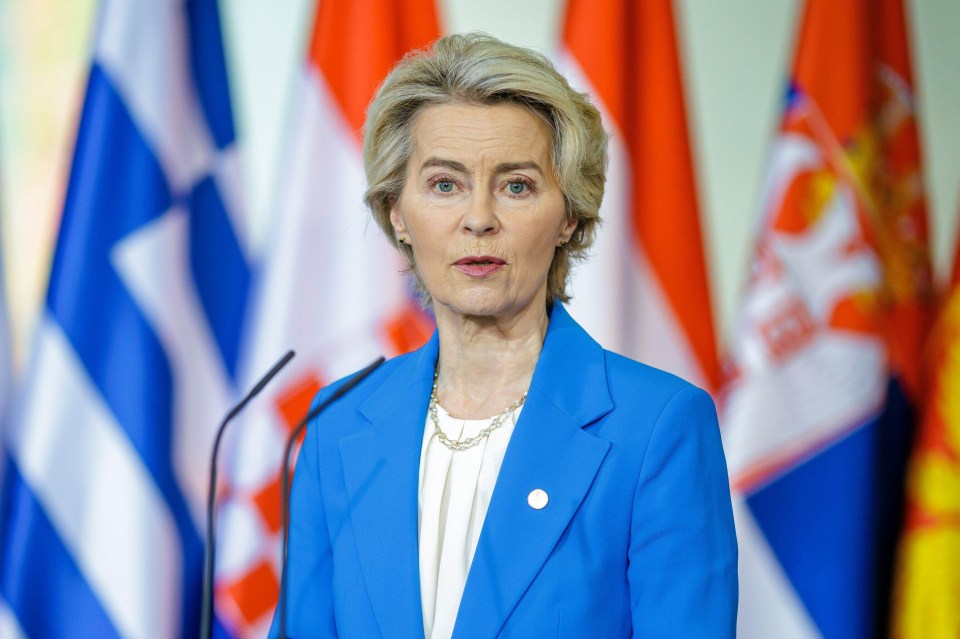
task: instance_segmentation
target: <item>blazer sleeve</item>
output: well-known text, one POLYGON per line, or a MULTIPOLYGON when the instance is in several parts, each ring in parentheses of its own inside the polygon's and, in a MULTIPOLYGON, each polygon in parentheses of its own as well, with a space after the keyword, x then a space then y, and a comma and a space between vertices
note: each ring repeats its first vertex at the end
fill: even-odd
MULTIPOLYGON (((297 460, 291 491, 290 528, 288 548, 287 579, 287 635, 299 639, 337 637, 332 584, 332 550, 320 483, 318 468, 318 425, 315 420, 309 426, 297 460)), ((279 605, 268 635, 272 639, 277 639, 279 631, 279 605)), ((321 401, 322 393, 313 403, 321 401)))
POLYGON ((628 569, 634 636, 640 638, 666 637, 713 638, 731 638, 735 636, 738 593, 736 540, 726 467, 714 405, 708 394, 692 386, 685 386, 668 401, 652 431, 639 476, 634 499, 628 569))

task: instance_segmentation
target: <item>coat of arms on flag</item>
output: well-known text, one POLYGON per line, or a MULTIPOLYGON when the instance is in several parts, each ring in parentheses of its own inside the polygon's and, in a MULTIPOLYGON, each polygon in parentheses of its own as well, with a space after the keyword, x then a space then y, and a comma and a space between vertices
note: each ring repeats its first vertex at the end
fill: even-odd
POLYGON ((293 347, 298 357, 251 407, 228 440, 225 455, 227 484, 220 515, 222 536, 218 556, 216 601, 218 613, 234 637, 261 637, 267 632, 278 596, 281 454, 289 430, 305 415, 312 397, 322 385, 363 366, 380 354, 391 356, 420 347, 433 329, 432 319, 420 306, 409 282, 399 275, 405 266, 392 247, 380 237, 363 202, 364 179, 360 151, 360 134, 366 108, 382 78, 407 51, 425 46, 440 35, 434 0, 379 0, 369 3, 340 0, 323 0, 318 3, 286 155, 285 170, 277 190, 276 219, 270 244, 253 284, 250 329, 245 338, 242 369, 249 385, 285 350, 293 347))

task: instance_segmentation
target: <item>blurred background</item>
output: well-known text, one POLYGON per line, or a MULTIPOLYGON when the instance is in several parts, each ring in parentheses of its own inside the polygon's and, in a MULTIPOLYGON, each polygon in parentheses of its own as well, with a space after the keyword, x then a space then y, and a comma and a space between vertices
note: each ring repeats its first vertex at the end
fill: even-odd
POLYGON ((741 547, 741 637, 960 637, 960 407, 960 311, 951 279, 960 215, 960 4, 953 0, 603 0, 437 0, 279 0, 106 1, 0 0, 0 230, 8 339, 0 350, 10 400, 5 428, 6 473, 0 511, 0 637, 120 636, 143 637, 196 636, 208 448, 214 427, 229 405, 288 347, 301 354, 227 441, 220 491, 216 634, 234 638, 264 637, 278 592, 279 448, 318 388, 381 354, 394 355, 419 345, 431 329, 429 314, 417 308, 388 247, 365 220, 357 136, 364 106, 379 78, 403 52, 442 33, 480 30, 549 55, 578 87, 594 91, 614 138, 605 215, 610 222, 596 261, 575 280, 573 313, 607 346, 684 375, 712 391, 719 405, 741 547), (679 199, 645 198, 627 161, 665 141, 684 151, 651 180, 655 192, 680 193, 679 199), (655 121, 637 143, 625 133, 648 99, 676 117, 655 121), (628 72, 607 85, 597 67, 621 54, 628 72), (642 226, 640 249, 609 239, 642 226), (121 139, 131 120, 148 153, 121 139), (862 118, 848 130, 838 112, 862 118), (604 42, 607 28, 623 39, 604 42))
MULTIPOLYGON (((720 335, 728 334, 748 265, 766 157, 780 116, 784 85, 801 17, 801 0, 711 2, 707 0, 677 0, 675 10, 709 270, 720 335)), ((0 199, 4 225, 4 256, 15 354, 19 363, 46 284, 87 73, 98 4, 95 0, 0 0, 3 56, 0 60, 0 199)), ((245 178, 244 193, 254 247, 261 248, 268 234, 274 185, 315 7, 313 0, 285 0, 271 4, 250 0, 222 2, 224 40, 245 178)), ((914 64, 918 117, 931 222, 932 250, 939 274, 945 273, 951 261, 960 202, 960 42, 954 35, 960 23, 960 5, 950 0, 914 0, 906 2, 914 64)), ((550 53, 556 49, 562 17, 563 0, 532 0, 528 2, 444 0, 438 3, 445 31, 483 30, 509 42, 550 53)))

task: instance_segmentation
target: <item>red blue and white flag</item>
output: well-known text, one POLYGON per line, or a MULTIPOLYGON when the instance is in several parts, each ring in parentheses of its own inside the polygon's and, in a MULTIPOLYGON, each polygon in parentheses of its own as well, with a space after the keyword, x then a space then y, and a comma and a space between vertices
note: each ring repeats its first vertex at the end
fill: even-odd
POLYGON ((558 66, 576 88, 590 92, 602 114, 610 139, 606 192, 600 212, 605 221, 588 262, 574 267, 571 312, 604 346, 681 376, 713 393, 720 382, 710 293, 701 234, 695 182, 686 118, 682 74, 671 0, 569 0, 567 7, 558 66))
POLYGON ((290 347, 298 353, 287 369, 249 409, 245 421, 226 442, 227 491, 220 517, 216 605, 222 619, 234 637, 263 637, 271 620, 278 594, 281 456, 289 430, 306 414, 310 401, 320 386, 364 366, 379 355, 392 356, 422 345, 432 330, 432 320, 419 306, 409 281, 399 275, 406 265, 384 238, 363 202, 365 182, 361 156, 361 133, 366 107, 389 70, 408 51, 426 46, 440 35, 434 0, 320 0, 283 160, 284 172, 278 184, 270 243, 254 282, 251 329, 245 339, 243 370, 250 384, 290 347))
POLYGON ((746 637, 878 637, 886 622, 893 552, 902 501, 902 485, 913 415, 922 392, 921 351, 934 303, 913 88, 902 0, 807 1, 781 123, 770 156, 752 267, 731 345, 729 379, 722 398, 721 423, 733 490, 741 560, 740 636, 746 637))
POLYGON ((6 434, 7 457, 0 514, 0 598, 10 614, 4 632, 32 637, 163 638, 196 636, 199 614, 207 467, 213 432, 236 392, 241 329, 250 281, 239 204, 238 159, 216 0, 139 3, 105 0, 100 11, 86 93, 45 304, 36 331, 23 389, 6 434))

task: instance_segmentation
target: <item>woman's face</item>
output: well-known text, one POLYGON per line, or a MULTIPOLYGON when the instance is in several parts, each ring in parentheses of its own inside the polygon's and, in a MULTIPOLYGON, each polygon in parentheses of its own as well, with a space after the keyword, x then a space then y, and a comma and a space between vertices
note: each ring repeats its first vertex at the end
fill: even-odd
POLYGON ((551 133, 543 121, 524 108, 516 105, 487 106, 453 104, 428 107, 418 115, 413 132, 414 147, 408 166, 408 175, 401 195, 391 212, 391 221, 399 238, 403 238, 412 248, 418 273, 433 299, 436 312, 448 309, 463 316, 484 316, 508 319, 545 305, 548 272, 556 247, 572 235, 577 222, 566 218, 562 193, 553 176, 551 133))

